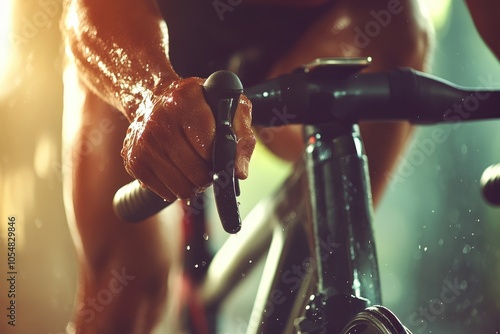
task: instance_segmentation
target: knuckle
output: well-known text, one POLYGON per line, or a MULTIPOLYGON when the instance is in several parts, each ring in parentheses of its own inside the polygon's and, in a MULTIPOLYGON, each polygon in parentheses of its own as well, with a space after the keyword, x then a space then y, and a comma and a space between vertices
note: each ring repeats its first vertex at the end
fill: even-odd
POLYGON ((164 193, 159 194, 163 199, 169 202, 173 202, 173 201, 177 200, 177 198, 174 194, 169 191, 162 192, 164 193))
POLYGON ((126 158, 125 161, 125 167, 129 174, 133 176, 137 179, 139 179, 144 176, 145 172, 145 169, 143 165, 142 161, 139 156, 132 156, 134 157, 126 158))
POLYGON ((251 133, 241 138, 240 143, 241 141, 241 146, 244 150, 248 150, 251 151, 255 148, 257 140, 255 135, 254 135, 252 131, 251 133))
POLYGON ((182 199, 188 199, 192 197, 196 193, 196 189, 179 189, 175 194, 177 198, 182 199))

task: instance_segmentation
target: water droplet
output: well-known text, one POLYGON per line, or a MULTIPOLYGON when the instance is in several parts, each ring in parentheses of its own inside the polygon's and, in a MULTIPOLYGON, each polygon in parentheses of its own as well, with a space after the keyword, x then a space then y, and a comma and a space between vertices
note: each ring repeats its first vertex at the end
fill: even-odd
POLYGON ((471 246, 468 244, 466 244, 463 249, 462 251, 464 255, 465 254, 470 253, 471 249, 471 246))
POLYGON ((206 261, 202 261, 201 266, 203 267, 207 265, 207 262, 206 261))
POLYGON ((197 268, 200 266, 197 264, 196 263, 194 267, 197 268))
POLYGON ((203 234, 203 239, 207 241, 209 240, 209 235, 206 233, 203 234))
POLYGON ((250 260, 248 261, 249 263, 250 264, 254 261, 250 260))
POLYGON ((188 245, 186 248, 188 251, 192 248, 188 245))
POLYGON ((441 238, 438 242, 438 245, 441 246, 444 244, 444 240, 442 239, 441 238))
POLYGON ((424 247, 424 252, 427 251, 428 247, 424 247))
POLYGON ((245 273, 241 273, 241 276, 244 277, 247 275, 245 273))

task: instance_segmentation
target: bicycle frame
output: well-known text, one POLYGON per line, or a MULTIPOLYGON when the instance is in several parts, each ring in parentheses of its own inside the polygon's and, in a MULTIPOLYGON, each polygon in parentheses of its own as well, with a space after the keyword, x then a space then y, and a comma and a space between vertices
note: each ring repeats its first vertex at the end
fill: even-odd
MULTIPOLYGON (((306 147, 302 164, 297 165, 294 172, 270 201, 257 207, 247 218, 243 226, 253 226, 251 230, 244 229, 226 242, 212 261, 200 285, 201 294, 208 309, 215 311, 228 293, 241 279, 241 273, 250 270, 250 260, 255 261, 269 250, 247 333, 340 333, 356 315, 371 316, 363 311, 370 305, 381 304, 380 282, 372 226, 373 212, 367 162, 356 120, 407 120, 419 124, 449 121, 449 106, 468 99, 474 92, 409 70, 402 70, 370 75, 353 75, 370 62, 366 59, 338 60, 308 77, 299 73, 286 76, 254 88, 251 92, 262 110, 289 106, 296 118, 293 123, 320 124, 305 126, 306 147), (375 114, 365 111, 374 106, 385 113, 375 114), (321 109, 308 119, 305 111, 314 111, 315 107, 321 109), (405 114, 398 114, 397 110, 406 110, 405 114), (363 99, 358 98, 363 91, 363 99), (327 81, 333 76, 335 80, 327 81)), ((373 320, 379 333, 406 333, 405 329, 390 311, 381 308, 374 311, 383 321, 373 320), (382 323, 387 320, 391 328, 382 323)), ((491 98, 477 109, 471 119, 499 118, 494 108, 500 100, 500 92, 484 90, 491 98)), ((303 67, 304 74, 323 64, 313 63, 311 67, 303 67)), ((257 124, 265 121, 269 114, 261 113, 257 124)))
POLYGON ((346 124, 334 124, 322 127, 306 127, 307 146, 303 164, 297 166, 293 174, 273 197, 275 202, 267 205, 261 204, 251 213, 244 224, 258 226, 250 233, 233 237, 220 249, 209 268, 207 276, 201 287, 207 304, 214 307, 224 298, 232 285, 238 282, 242 271, 248 270, 248 259, 256 259, 265 252, 262 247, 270 245, 269 252, 249 324, 259 324, 258 328, 249 328, 248 333, 288 333, 295 326, 295 319, 303 315, 310 295, 315 292, 336 300, 324 312, 344 310, 344 314, 336 314, 338 322, 335 326, 339 332, 355 314, 372 304, 381 304, 381 298, 376 256, 371 224, 372 218, 372 207, 366 160, 357 126, 346 124), (312 287, 311 282, 317 282, 317 288, 312 287))

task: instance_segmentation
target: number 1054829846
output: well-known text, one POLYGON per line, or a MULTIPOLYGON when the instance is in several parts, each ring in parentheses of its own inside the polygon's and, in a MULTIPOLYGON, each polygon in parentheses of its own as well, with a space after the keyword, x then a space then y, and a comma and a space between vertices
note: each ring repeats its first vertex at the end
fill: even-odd
POLYGON ((8 216, 7 240, 7 251, 8 268, 10 272, 16 271, 16 218, 12 216, 8 216))

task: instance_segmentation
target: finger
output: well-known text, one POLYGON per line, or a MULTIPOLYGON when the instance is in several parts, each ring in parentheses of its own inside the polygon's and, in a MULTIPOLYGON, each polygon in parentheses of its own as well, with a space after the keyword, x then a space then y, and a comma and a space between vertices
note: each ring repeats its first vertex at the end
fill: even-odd
POLYGON ((241 96, 233 124, 233 125, 237 138, 237 148, 235 165, 236 169, 236 176, 241 179, 246 179, 248 176, 248 171, 249 163, 255 147, 256 139, 251 126, 252 119, 251 114, 251 103, 245 96, 241 96))
POLYGON ((182 140, 177 140, 175 146, 167 145, 161 145, 165 156, 165 162, 168 162, 164 168, 169 168, 176 167, 172 172, 178 175, 179 178, 182 178, 189 182, 192 186, 190 190, 194 191, 196 188, 199 192, 199 189, 208 187, 212 181, 211 168, 210 162, 206 160, 195 151, 183 132, 182 131, 178 134, 178 138, 182 138, 182 140))
POLYGON ((149 189, 165 200, 169 202, 173 202, 173 201, 177 200, 177 196, 171 192, 169 188, 165 186, 161 180, 157 178, 157 176, 152 172, 148 170, 141 170, 135 178, 140 182, 141 186, 149 189))
POLYGON ((189 198, 195 193, 198 187, 188 180, 186 177, 169 157, 168 152, 163 152, 161 146, 154 136, 149 132, 145 132, 142 139, 148 144, 143 146, 141 150, 137 150, 135 158, 129 161, 128 169, 134 177, 140 181, 150 189, 163 198, 172 201, 178 198, 189 198))
POLYGON ((200 187, 192 183, 186 176, 180 167, 174 163, 168 154, 162 154, 162 159, 156 162, 154 169, 152 172, 156 178, 160 181, 162 185, 168 189, 176 198, 185 199, 192 197, 195 193, 199 192, 200 187))
POLYGON ((155 173, 156 178, 172 193, 173 193, 176 198, 181 199, 188 199, 200 191, 200 187, 196 186, 189 181, 179 169, 174 166, 169 165, 169 167, 159 172, 155 173))
POLYGON ((215 136, 215 121, 213 113, 210 107, 206 102, 203 91, 203 80, 199 78, 191 78, 190 85, 184 86, 184 89, 176 93, 178 99, 184 101, 184 107, 180 116, 182 129, 186 138, 198 155, 208 162, 212 161, 212 149, 215 136))

